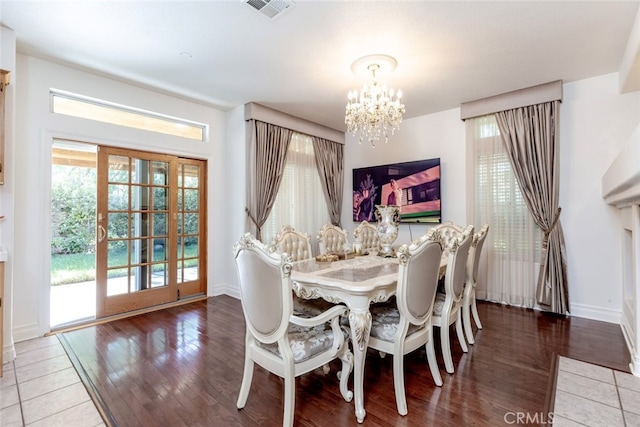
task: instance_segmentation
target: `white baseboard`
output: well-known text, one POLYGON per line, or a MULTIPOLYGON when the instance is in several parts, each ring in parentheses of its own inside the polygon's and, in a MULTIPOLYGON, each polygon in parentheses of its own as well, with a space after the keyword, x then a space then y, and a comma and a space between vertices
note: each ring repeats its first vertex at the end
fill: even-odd
POLYGON ((14 361, 16 358, 16 354, 15 347, 13 344, 11 345, 6 346, 2 349, 3 353, 3 364, 5 364, 14 361))
POLYGON ((235 286, 228 284, 218 284, 213 286, 212 292, 211 296, 227 295, 237 299, 240 299, 239 289, 235 286))
POLYGON ((584 318, 617 324, 621 323, 621 310, 608 309, 600 307, 581 304, 570 304, 570 312, 571 316, 584 318))
POLYGON ((39 332, 39 327, 37 323, 33 323, 35 324, 21 326, 19 327, 14 327, 12 331, 14 343, 17 343, 28 340, 38 338, 42 336, 39 332))

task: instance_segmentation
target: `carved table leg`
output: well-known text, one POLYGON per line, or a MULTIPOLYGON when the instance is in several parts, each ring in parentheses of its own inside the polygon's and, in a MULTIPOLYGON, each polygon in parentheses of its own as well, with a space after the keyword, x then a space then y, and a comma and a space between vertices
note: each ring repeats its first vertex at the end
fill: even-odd
POLYGON ((349 316, 354 357, 354 384, 355 406, 355 412, 358 423, 362 423, 365 417, 363 384, 364 382, 364 367, 368 343, 372 321, 371 315, 368 309, 351 309, 349 316))

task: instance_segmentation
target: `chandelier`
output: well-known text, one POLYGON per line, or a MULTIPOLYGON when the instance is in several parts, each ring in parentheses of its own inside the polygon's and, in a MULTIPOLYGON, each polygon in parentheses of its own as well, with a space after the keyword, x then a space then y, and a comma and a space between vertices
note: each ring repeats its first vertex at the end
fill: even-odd
POLYGON ((345 123, 349 132, 356 136, 359 132, 359 143, 367 139, 374 148, 375 142, 384 136, 386 144, 389 137, 398 129, 405 111, 405 106, 401 101, 402 93, 399 89, 396 93, 393 89, 379 84, 378 75, 395 69, 397 63, 395 59, 386 55, 370 55, 359 59, 352 64, 351 70, 357 74, 370 74, 371 80, 369 85, 365 84, 358 94, 356 90, 349 92, 345 115, 345 123))

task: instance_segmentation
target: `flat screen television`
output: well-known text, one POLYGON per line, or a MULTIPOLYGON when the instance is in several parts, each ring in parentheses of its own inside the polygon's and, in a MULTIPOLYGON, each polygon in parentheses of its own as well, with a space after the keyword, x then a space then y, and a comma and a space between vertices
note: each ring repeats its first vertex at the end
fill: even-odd
POLYGON ((359 222, 364 220, 375 222, 375 205, 400 205, 401 222, 430 223, 441 223, 440 172, 440 158, 397 163, 353 169, 353 220, 359 222))

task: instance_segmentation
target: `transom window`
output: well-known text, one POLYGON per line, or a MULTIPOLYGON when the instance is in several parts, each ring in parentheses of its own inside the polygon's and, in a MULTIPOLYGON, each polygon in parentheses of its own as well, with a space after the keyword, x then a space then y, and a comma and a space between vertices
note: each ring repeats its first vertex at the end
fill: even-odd
POLYGON ((201 141, 205 140, 207 125, 183 119, 160 114, 89 97, 56 90, 50 90, 52 113, 60 114, 128 127, 166 134, 201 141))

